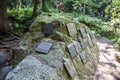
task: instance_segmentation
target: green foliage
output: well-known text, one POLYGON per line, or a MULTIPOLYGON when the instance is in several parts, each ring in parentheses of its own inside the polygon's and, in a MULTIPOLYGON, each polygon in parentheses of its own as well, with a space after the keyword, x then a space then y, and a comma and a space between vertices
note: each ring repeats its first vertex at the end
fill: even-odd
POLYGON ((9 9, 7 11, 10 23, 11 21, 13 25, 13 26, 15 30, 15 31, 19 32, 23 31, 21 32, 25 31, 23 30, 29 27, 28 26, 31 24, 32 20, 32 16, 33 8, 27 7, 22 7, 24 8, 19 8, 15 9, 17 8, 9 9), (19 31, 19 30, 20 30, 21 31, 19 31))
POLYGON ((118 0, 112 0, 111 3, 112 4, 110 4, 106 7, 105 11, 108 15, 109 13, 111 17, 110 18, 112 19, 119 18, 120 16, 120 1, 118 0))
MULTIPOLYGON (((103 20, 96 17, 90 17, 89 15, 81 14, 76 13, 78 12, 73 11, 72 13, 74 16, 75 17, 80 21, 78 22, 81 22, 85 24, 92 30, 96 31, 96 33, 100 34, 102 36, 106 37, 110 39, 114 42, 117 42, 117 40, 120 36, 120 30, 117 31, 116 34, 115 33, 113 37, 112 32, 113 26, 104 25, 103 23, 105 22, 103 20)), ((118 22, 116 24, 117 26, 120 25, 119 22, 120 20, 116 19, 118 20, 113 20, 112 23, 113 21, 118 22)))
POLYGON ((16 21, 20 21, 20 22, 30 19, 32 15, 33 8, 27 7, 22 7, 24 8, 19 8, 15 9, 17 8, 9 9, 8 9, 7 13, 8 11, 8 16, 10 17, 14 17, 16 21))
POLYGON ((91 17, 87 15, 81 14, 79 14, 78 17, 78 21, 81 22, 82 22, 90 27, 95 26, 101 25, 102 21, 102 20, 95 17, 91 17))

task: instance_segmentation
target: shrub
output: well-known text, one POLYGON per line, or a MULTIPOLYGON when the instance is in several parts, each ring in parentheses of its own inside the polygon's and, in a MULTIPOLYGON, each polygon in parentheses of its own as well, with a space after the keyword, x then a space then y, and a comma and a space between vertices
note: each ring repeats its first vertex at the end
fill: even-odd
POLYGON ((13 27, 16 32, 22 32, 27 28, 28 28, 32 21, 32 16, 33 8, 31 7, 24 7, 20 8, 16 8, 10 9, 7 10, 8 16, 9 21, 11 22, 13 27), (18 31, 19 30, 21 31, 18 31))

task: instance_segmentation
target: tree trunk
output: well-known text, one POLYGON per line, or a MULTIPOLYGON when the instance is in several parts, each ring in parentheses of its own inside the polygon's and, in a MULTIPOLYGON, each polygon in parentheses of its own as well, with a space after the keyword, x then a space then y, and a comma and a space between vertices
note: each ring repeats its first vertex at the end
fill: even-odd
POLYGON ((46 4, 46 0, 42 0, 42 9, 45 13, 47 11, 46 4))
POLYGON ((34 7, 32 17, 36 17, 37 16, 37 12, 39 1, 40 0, 34 0, 34 7))
POLYGON ((0 33, 8 33, 9 30, 10 32, 10 27, 8 22, 7 11, 7 0, 0 0, 0 33))

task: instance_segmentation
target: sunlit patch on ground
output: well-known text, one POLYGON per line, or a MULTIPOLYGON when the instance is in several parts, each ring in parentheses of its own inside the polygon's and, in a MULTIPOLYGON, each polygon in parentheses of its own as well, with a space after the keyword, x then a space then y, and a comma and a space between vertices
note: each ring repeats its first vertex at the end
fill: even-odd
POLYGON ((119 52, 114 49, 113 50, 113 46, 112 42, 111 42, 105 38, 98 38, 97 41, 97 43, 99 47, 100 52, 99 61, 97 68, 97 70, 94 77, 94 80, 120 80, 120 64, 116 59, 115 54, 120 54, 120 52, 119 52))

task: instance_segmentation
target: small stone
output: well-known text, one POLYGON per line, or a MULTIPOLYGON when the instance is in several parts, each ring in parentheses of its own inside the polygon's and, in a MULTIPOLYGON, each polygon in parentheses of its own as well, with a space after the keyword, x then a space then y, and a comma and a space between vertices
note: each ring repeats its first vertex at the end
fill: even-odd
POLYGON ((5 64, 6 66, 6 64, 9 60, 10 59, 10 55, 9 54, 0 52, 0 67, 3 67, 5 64))
POLYGON ((9 72, 13 69, 13 66, 6 66, 5 68, 4 66, 0 72, 0 80, 5 80, 5 78, 9 72))

